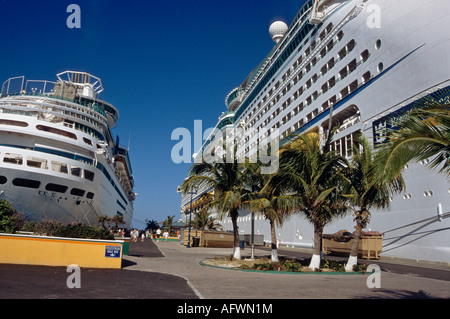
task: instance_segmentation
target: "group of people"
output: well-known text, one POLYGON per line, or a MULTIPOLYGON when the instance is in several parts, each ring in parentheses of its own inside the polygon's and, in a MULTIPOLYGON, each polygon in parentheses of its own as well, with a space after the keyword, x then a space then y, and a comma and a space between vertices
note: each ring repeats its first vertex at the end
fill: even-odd
POLYGON ((133 229, 130 231, 130 235, 132 242, 137 242, 138 238, 141 237, 141 241, 143 242, 145 237, 145 232, 143 231, 141 231, 141 235, 139 237, 139 230, 135 229, 133 229))
MULTIPOLYGON (((150 238, 156 238, 158 243, 161 236, 161 232, 162 232, 160 228, 156 229, 158 230, 152 232, 148 230, 139 232, 139 230, 135 229, 131 229, 130 233, 131 241, 133 242, 137 242, 138 238, 141 237, 141 241, 144 242, 145 237, 150 238)), ((168 240, 169 234, 167 230, 165 230, 163 234, 163 236, 166 242, 168 240)), ((125 231, 123 231, 123 237, 125 237, 125 231)))

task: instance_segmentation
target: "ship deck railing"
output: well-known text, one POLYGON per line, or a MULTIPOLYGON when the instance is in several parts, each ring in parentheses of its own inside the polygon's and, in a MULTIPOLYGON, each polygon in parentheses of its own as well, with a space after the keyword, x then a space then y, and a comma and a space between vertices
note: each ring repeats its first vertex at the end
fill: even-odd
POLYGON ((104 110, 96 103, 85 103, 81 102, 81 101, 63 97, 50 94, 38 93, 32 93, 27 92, 23 93, 9 93, 6 95, 2 95, 2 97, 11 96, 11 97, 18 96, 35 96, 49 98, 65 101, 80 105, 86 107, 87 107, 96 112, 99 113, 105 117, 106 117, 106 114, 104 110))

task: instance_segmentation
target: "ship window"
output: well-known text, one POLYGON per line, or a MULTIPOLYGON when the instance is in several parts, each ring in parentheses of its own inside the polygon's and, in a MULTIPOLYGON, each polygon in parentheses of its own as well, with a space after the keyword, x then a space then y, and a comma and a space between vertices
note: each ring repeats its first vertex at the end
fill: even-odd
POLYGON ((38 125, 35 127, 39 130, 52 133, 71 138, 76 140, 77 138, 75 134, 62 130, 55 128, 47 126, 42 125, 38 125))
POLYGON ((0 176, 0 184, 5 184, 7 182, 7 178, 4 176, 0 176))
POLYGON ((85 179, 92 181, 94 180, 95 173, 92 172, 88 170, 84 170, 84 175, 85 179))
POLYGON ((37 189, 40 185, 40 181, 33 180, 27 179, 17 178, 12 181, 13 185, 21 187, 33 188, 37 189))
POLYGON ((93 199, 95 195, 93 194, 95 193, 89 192, 88 192, 86 196, 88 199, 93 199))
POLYGON ((80 196, 84 196, 85 191, 77 188, 73 188, 70 193, 71 195, 80 196))
POLYGON ((6 163, 13 164, 22 165, 23 161, 23 159, 22 155, 6 153, 4 157, 4 158, 3 162, 6 163))
POLYGON ((58 172, 66 174, 68 173, 68 169, 67 164, 58 162, 56 161, 52 161, 52 170, 58 172))
POLYGON ((87 138, 83 137, 83 141, 87 144, 92 146, 93 144, 91 140, 87 138))
POLYGON ((12 120, 1 119, 0 122, 0 124, 6 125, 10 125, 22 127, 28 127, 28 123, 20 121, 16 121, 12 120))
POLYGON ((370 55, 369 51, 367 50, 366 50, 362 52, 361 55, 361 60, 364 62, 366 62, 370 55))
POLYGON ((66 192, 68 188, 67 186, 52 183, 48 183, 45 188, 47 191, 51 191, 55 192, 64 193, 66 192))
POLYGON ((81 175, 81 168, 75 166, 71 166, 71 173, 73 176, 77 176, 80 177, 81 175))
POLYGON ((27 166, 37 168, 43 169, 47 169, 47 160, 39 158, 32 157, 28 157, 27 160, 27 166))
POLYGON ((363 81, 363 83, 364 83, 370 80, 371 76, 371 74, 369 70, 368 72, 364 73, 362 77, 363 81))
POLYGON ((381 39, 378 39, 376 42, 375 47, 377 50, 380 49, 382 43, 381 39))
POLYGON ((381 61, 378 65, 377 69, 379 73, 380 72, 381 73, 384 69, 384 65, 381 61))

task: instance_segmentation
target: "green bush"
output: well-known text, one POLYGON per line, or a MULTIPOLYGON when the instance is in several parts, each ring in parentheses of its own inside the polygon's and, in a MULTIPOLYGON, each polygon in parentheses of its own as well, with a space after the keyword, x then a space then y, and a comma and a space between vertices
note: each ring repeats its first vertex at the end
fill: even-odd
POLYGON ((23 226, 21 230, 28 232, 33 232, 37 234, 59 237, 79 238, 92 239, 97 239, 114 240, 114 234, 112 234, 107 230, 100 227, 94 226, 90 226, 82 224, 78 224, 62 225, 62 224, 52 220, 45 220, 40 222, 30 221, 23 226))
POLYGON ((94 226, 90 226, 82 224, 75 224, 71 225, 61 226, 56 229, 57 230, 52 231, 49 235, 59 237, 83 238, 88 239, 99 239, 114 240, 114 235, 107 230, 100 227, 94 226))
POLYGON ((15 214, 15 210, 8 202, 4 200, 0 200, 0 232, 9 233, 14 233, 17 229, 17 224, 14 216, 15 214))
POLYGON ((266 270, 264 271, 270 270, 268 271, 274 270, 274 265, 272 263, 268 262, 267 263, 263 263, 257 264, 254 265, 254 269, 259 270, 266 270))
POLYGON ((297 260, 287 259, 285 260, 284 260, 282 264, 285 271, 296 272, 301 272, 304 265, 298 261, 297 260))

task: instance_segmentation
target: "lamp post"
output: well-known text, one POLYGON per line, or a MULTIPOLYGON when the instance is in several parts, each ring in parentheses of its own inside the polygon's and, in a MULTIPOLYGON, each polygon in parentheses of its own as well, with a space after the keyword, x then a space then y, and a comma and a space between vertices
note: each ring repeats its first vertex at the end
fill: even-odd
POLYGON ((191 234, 191 223, 192 213, 193 207, 192 209, 193 199, 193 195, 197 193, 198 189, 198 186, 194 186, 190 189, 193 189, 187 193, 191 195, 190 213, 189 214, 189 228, 188 237, 187 248, 191 248, 190 242, 191 234))

